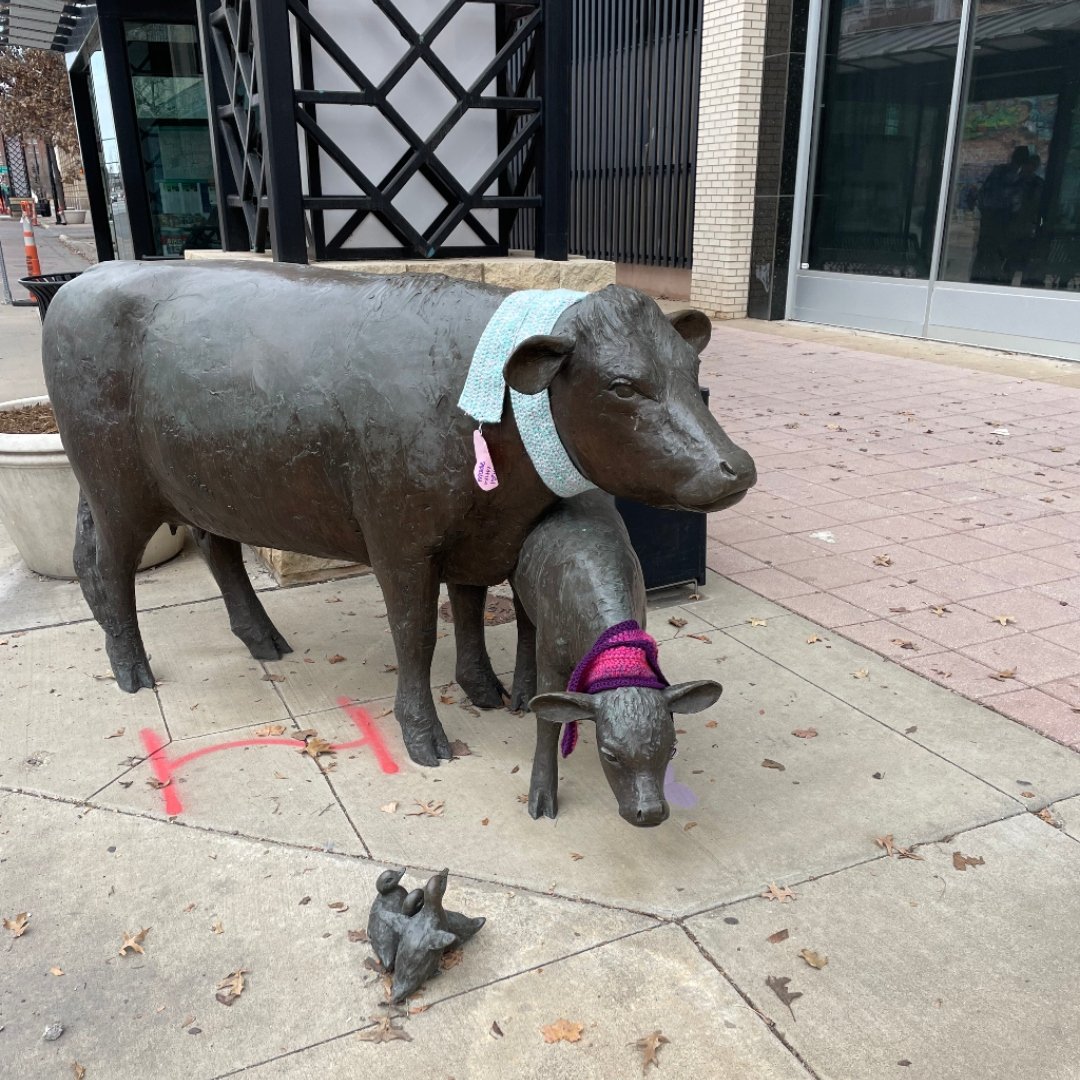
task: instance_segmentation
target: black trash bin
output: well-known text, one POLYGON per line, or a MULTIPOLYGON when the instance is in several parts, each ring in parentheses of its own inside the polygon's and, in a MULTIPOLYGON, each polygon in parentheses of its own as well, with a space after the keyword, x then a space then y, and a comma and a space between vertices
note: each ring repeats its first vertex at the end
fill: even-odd
MULTIPOLYGON (((633 547, 641 563, 646 589, 655 589, 694 582, 702 586, 706 582, 707 514, 689 511, 658 509, 626 499, 616 499, 616 506, 624 520, 633 547)), ((708 405, 709 389, 701 387, 702 400, 708 405)))
POLYGON ((82 271, 38 275, 19 278, 19 284, 34 296, 37 302, 39 316, 43 322, 50 303, 62 285, 78 276, 82 271))
POLYGON ((41 200, 36 205, 36 212, 38 217, 48 217, 52 216, 52 210, 50 201, 46 200, 41 200))

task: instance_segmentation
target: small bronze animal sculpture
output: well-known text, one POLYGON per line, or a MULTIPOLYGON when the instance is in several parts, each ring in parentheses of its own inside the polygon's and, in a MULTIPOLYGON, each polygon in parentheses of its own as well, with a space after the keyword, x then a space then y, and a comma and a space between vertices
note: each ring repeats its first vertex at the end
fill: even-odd
MULTIPOLYGON (((134 571, 145 543, 161 522, 193 527, 224 598, 232 627, 258 659, 279 657, 289 646, 268 618, 243 569, 241 543, 369 563, 382 587, 399 666, 395 710, 410 757, 426 767, 452 756, 429 685, 440 581, 469 588, 492 586, 508 578, 526 534, 557 498, 532 465, 512 410, 482 431, 499 486, 484 491, 475 477, 477 423, 457 405, 478 342, 510 290, 428 274, 379 277, 284 265, 113 262, 96 265, 65 286, 52 303, 43 327, 43 364, 52 405, 81 493, 74 561, 86 601, 102 628, 117 686, 130 693, 155 684, 135 612, 134 571)), ((549 333, 528 337, 512 350, 503 368, 506 385, 528 397, 547 392, 556 437, 579 472, 602 490, 654 505, 708 512, 737 502, 757 479, 752 458, 727 437, 697 393, 698 356, 712 334, 708 317, 694 310, 665 316, 648 295, 611 285, 567 307, 549 333)), ((489 665, 460 671, 463 689, 477 704, 500 704, 500 688, 489 665)))
POLYGON ((423 902, 420 910, 410 917, 400 913, 391 917, 399 932, 399 941, 394 971, 391 1000, 396 1003, 401 1002, 437 973, 443 952, 457 943, 457 938, 448 929, 446 914, 443 909, 442 900, 447 885, 448 868, 429 878, 423 890, 423 902))
MULTIPOLYGON (((448 930, 457 940, 457 944, 463 944, 469 940, 482 928, 486 921, 486 917, 472 917, 444 908, 448 930)), ((402 913, 407 917, 411 917, 421 910, 424 900, 424 890, 417 888, 408 893, 402 905, 402 913)))
POLYGON ((562 501, 528 534, 512 577, 519 633, 513 700, 528 701, 537 718, 537 737, 528 804, 532 817, 557 816, 559 727, 563 727, 563 756, 574 748, 577 721, 594 721, 602 767, 618 802, 620 815, 634 826, 654 826, 667 819, 669 811, 664 794, 664 775, 677 741, 672 713, 695 713, 711 706, 723 691, 719 683, 708 679, 669 686, 658 668, 655 642, 645 634, 646 602, 641 568, 613 499, 601 492, 590 492, 562 501))
POLYGON ((406 891, 399 883, 405 872, 404 867, 400 870, 385 870, 379 876, 376 883, 377 894, 371 906, 367 925, 368 939, 379 962, 386 971, 393 971, 398 946, 399 928, 390 922, 388 916, 400 914, 407 898, 406 891))

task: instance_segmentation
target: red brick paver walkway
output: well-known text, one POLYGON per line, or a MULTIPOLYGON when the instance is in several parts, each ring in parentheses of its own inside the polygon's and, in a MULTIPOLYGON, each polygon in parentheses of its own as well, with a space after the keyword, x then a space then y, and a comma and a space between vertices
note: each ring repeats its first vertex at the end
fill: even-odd
POLYGON ((760 484, 739 506, 710 518, 710 568, 783 606, 1071 747, 1080 750, 1080 389, 721 326, 704 358, 703 383, 711 388, 713 409, 728 432, 757 458, 760 484))

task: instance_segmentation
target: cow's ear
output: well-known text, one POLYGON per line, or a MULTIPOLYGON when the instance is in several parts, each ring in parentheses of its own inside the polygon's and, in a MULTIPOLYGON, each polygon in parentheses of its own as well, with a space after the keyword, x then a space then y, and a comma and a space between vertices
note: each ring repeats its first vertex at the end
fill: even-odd
POLYGON ((587 694, 563 692, 539 694, 531 699, 529 706, 539 719, 555 723, 564 724, 579 720, 595 720, 595 708, 592 696, 587 694))
POLYGON ((568 353, 573 349, 574 343, 570 338, 546 335, 535 335, 524 340, 511 354, 504 367, 504 377, 508 386, 522 394, 535 395, 548 388, 563 364, 568 353))
POLYGON ((672 713, 683 714, 697 713, 711 706, 722 694, 722 685, 709 679, 672 685, 664 689, 663 695, 672 713))
POLYGON ((668 318, 676 332, 694 348, 699 355, 708 344, 711 338, 712 328, 711 320, 701 311, 694 309, 685 309, 668 314, 668 318))

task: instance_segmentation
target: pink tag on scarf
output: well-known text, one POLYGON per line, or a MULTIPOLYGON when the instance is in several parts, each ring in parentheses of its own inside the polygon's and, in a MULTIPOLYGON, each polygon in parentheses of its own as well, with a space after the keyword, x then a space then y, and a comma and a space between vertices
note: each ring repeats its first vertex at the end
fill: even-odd
POLYGON ((481 430, 477 429, 473 434, 474 451, 476 460, 474 471, 474 478, 482 490, 489 491, 497 487, 499 483, 486 441, 483 436, 481 430))

